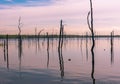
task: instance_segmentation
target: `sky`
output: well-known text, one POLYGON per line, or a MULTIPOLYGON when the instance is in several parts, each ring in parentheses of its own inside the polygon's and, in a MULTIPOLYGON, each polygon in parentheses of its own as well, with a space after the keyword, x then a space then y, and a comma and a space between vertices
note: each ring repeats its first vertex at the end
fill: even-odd
MULTIPOLYGON (((22 29, 22 34, 34 34, 35 32, 35 27, 37 30, 37 34, 41 29, 45 29, 44 30, 42 33, 50 32, 48 33, 55 33, 55 34, 59 32, 59 24, 61 19, 62 19, 65 26, 65 33, 68 34, 84 34, 89 31, 87 23, 87 16, 89 9, 90 11, 89 0, 0 0, 0 34, 17 34, 18 32, 18 27, 17 29, 18 24, 18 20, 20 16, 21 18, 21 23, 24 25, 20 28, 22 29)), ((120 33, 120 0, 93 0, 94 19, 94 29, 97 35, 98 34, 110 34, 110 32, 114 30, 116 35, 120 33)))

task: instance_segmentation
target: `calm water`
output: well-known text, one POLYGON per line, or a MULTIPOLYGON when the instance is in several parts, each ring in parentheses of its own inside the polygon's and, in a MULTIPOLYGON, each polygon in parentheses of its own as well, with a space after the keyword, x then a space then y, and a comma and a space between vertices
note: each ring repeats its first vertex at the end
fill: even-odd
MULTIPOLYGON (((91 51, 92 43, 90 39, 81 38, 79 39, 72 38, 70 39, 65 39, 63 45, 62 51, 58 53, 58 40, 56 39, 50 39, 49 44, 49 48, 47 51, 47 40, 42 39, 36 40, 38 39, 23 39, 22 41, 22 45, 20 46, 17 39, 9 39, 8 42, 8 49, 7 51, 7 46, 4 47, 3 45, 0 46, 0 84, 120 84, 120 39, 118 38, 114 38, 111 42, 111 38, 100 38, 95 40, 95 45, 93 54, 91 51)), ((4 40, 5 39, 0 39, 0 43, 3 44, 4 40)))

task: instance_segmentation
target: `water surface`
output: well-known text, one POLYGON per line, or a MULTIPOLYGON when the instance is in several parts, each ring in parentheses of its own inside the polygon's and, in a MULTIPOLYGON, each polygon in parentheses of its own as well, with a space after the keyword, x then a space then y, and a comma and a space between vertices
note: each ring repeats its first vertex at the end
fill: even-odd
MULTIPOLYGON (((61 52, 58 51, 58 39, 50 39, 49 44, 49 49, 47 49, 47 40, 45 39, 24 39, 23 38, 21 46, 17 39, 9 39, 8 42, 8 48, 7 50, 7 46, 1 45, 0 48, 0 84, 114 84, 119 84, 120 82, 120 66, 119 68, 120 62, 120 51, 119 53, 120 47, 119 48, 120 40, 119 38, 115 38, 111 40, 110 38, 97 38, 95 39, 95 43, 94 52, 93 50, 94 56, 91 51, 92 43, 90 39, 91 38, 66 38, 68 39, 64 39, 63 47, 61 52)), ((2 39, 1 38, 0 43, 3 44, 6 39, 2 39)))

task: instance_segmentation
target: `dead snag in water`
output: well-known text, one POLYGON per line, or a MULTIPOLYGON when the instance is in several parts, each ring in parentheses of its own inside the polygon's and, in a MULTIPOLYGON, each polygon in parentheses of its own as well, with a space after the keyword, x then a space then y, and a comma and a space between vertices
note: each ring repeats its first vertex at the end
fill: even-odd
POLYGON ((21 28, 23 25, 21 22, 21 17, 19 17, 18 22, 18 27, 19 31, 18 35, 21 35, 21 28))
POLYGON ((48 55, 47 64, 47 69, 49 66, 49 36, 47 31, 47 57, 48 55))
POLYGON ((6 41, 4 39, 4 60, 6 63, 6 41))
POLYGON ((114 31, 112 31, 111 34, 110 45, 111 43, 111 66, 114 62, 114 46, 113 48, 114 43, 113 40, 114 42, 113 36, 114 38, 114 31))
POLYGON ((87 23, 92 35, 92 39, 93 45, 95 45, 94 34, 93 21, 93 13, 92 0, 90 0, 90 11, 88 12, 87 19, 87 23), (91 17, 91 22, 89 18, 91 17))
POLYGON ((19 32, 18 33, 18 41, 19 43, 18 44, 22 45, 21 32, 21 28, 23 25, 21 22, 21 17, 19 17, 18 22, 18 28, 19 32))
POLYGON ((49 36, 47 31, 47 52, 49 49, 49 36))
POLYGON ((40 35, 43 30, 44 32, 44 29, 41 29, 38 34, 38 40, 39 42, 40 35))
POLYGON ((90 11, 88 12, 87 19, 87 23, 92 35, 92 45, 91 49, 92 59, 92 68, 91 77, 93 81, 93 84, 95 84, 94 70, 95 66, 93 65, 95 65, 94 56, 94 49, 95 45, 94 34, 93 21, 93 11, 92 0, 90 0, 90 11), (89 20, 89 19, 91 15, 91 20, 89 20))
POLYGON ((22 41, 21 32, 21 28, 23 25, 21 22, 21 17, 19 17, 18 22, 18 30, 19 28, 18 37, 18 45, 19 53, 19 57, 21 57, 22 49, 22 41))
POLYGON ((37 27, 35 27, 35 39, 37 36, 37 27))
POLYGON ((60 29, 59 40, 58 49, 62 48, 63 44, 63 40, 64 28, 63 21, 61 19, 60 24, 60 29))
POLYGON ((18 22, 18 30, 19 28, 18 37, 18 52, 19 64, 19 70, 21 73, 21 62, 22 58, 21 60, 22 54, 22 41, 21 32, 21 28, 23 25, 21 22, 21 17, 19 17, 18 22))
POLYGON ((59 61, 61 74, 61 78, 63 79, 64 75, 64 62, 62 54, 62 51, 63 41, 64 27, 62 19, 60 22, 60 29, 59 40, 58 49, 59 61))
POLYGON ((8 33, 6 36, 6 51, 7 63, 7 68, 9 71, 9 63, 8 50, 8 33))

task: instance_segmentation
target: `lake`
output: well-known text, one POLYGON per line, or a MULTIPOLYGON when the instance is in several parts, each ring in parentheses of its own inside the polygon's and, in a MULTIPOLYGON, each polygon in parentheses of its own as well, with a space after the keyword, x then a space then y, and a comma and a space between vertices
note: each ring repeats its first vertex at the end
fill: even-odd
POLYGON ((120 39, 118 38, 113 38, 111 41, 111 38, 95 38, 95 45, 93 53, 91 50, 92 44, 92 42, 90 38, 68 38, 64 39, 63 46, 61 51, 58 50, 58 39, 56 38, 52 39, 49 39, 49 49, 48 47, 47 40, 43 38, 38 39, 22 39, 21 45, 18 40, 19 39, 9 39, 8 41, 8 45, 2 43, 7 43, 6 39, 0 39, 0 44, 1 42, 0 49, 0 84, 120 84, 120 39))

